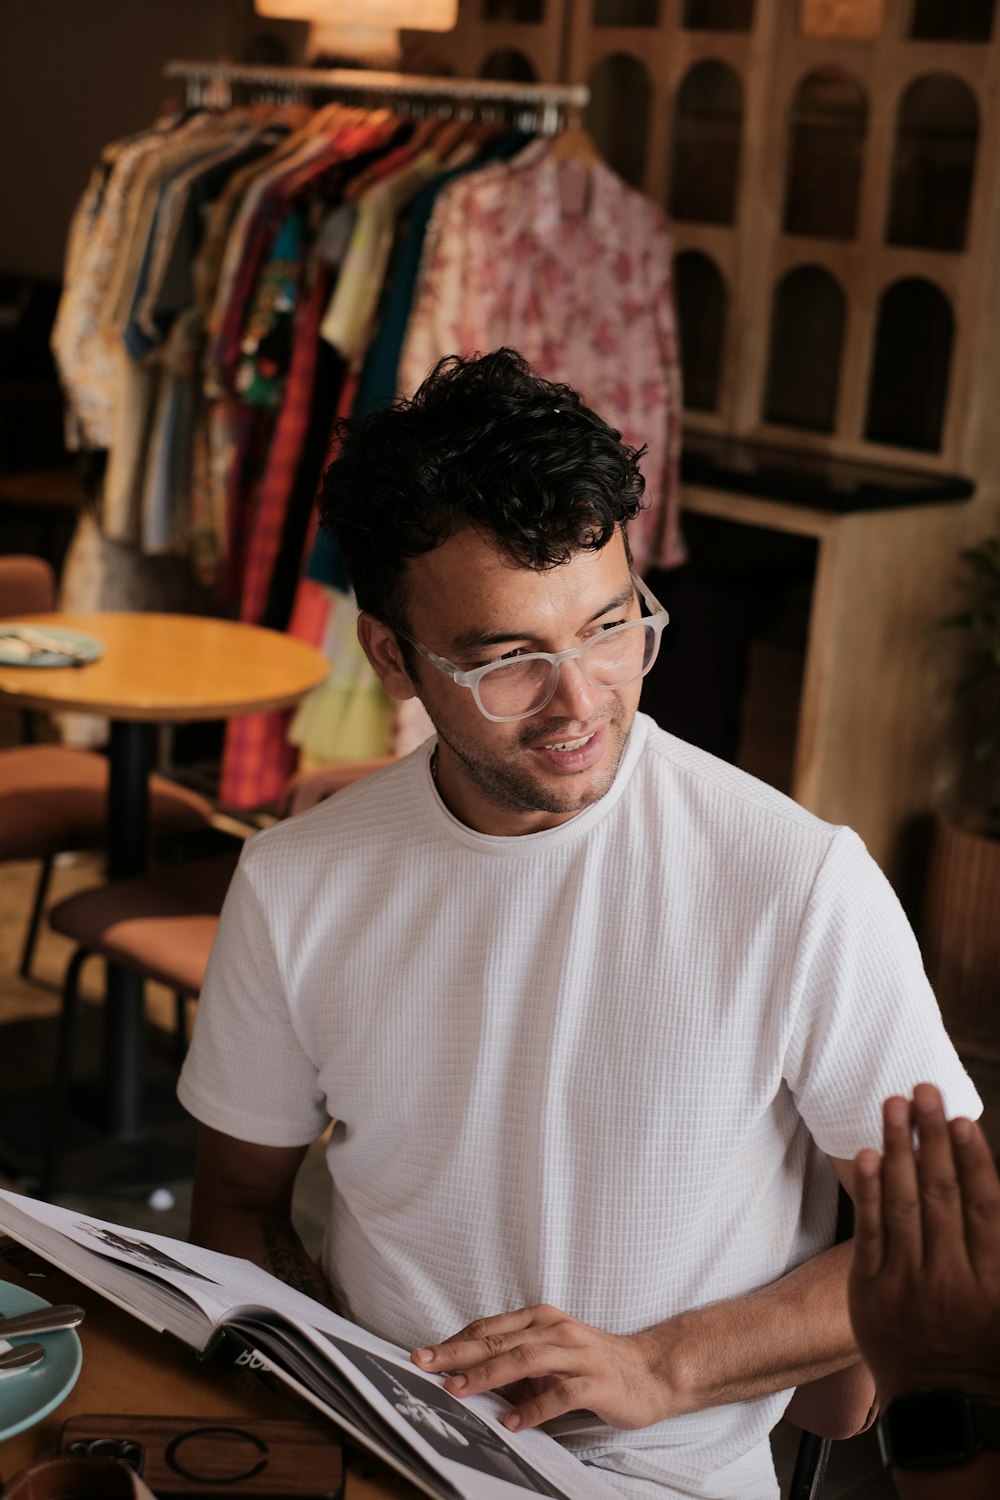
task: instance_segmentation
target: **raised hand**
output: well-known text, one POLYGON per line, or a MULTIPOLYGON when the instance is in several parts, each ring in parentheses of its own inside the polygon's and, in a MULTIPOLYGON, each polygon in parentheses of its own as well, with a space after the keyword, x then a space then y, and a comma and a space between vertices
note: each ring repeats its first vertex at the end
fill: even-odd
POLYGON ((966 1119, 946 1120, 939 1091, 930 1084, 917 1085, 912 1102, 894 1096, 884 1105, 884 1154, 863 1150, 856 1159, 854 1253, 849 1285, 850 1310, 856 1337, 875 1376, 882 1405, 905 1392, 928 1387, 957 1387, 973 1397, 1000 1398, 1000 1181, 981 1127, 966 1119))

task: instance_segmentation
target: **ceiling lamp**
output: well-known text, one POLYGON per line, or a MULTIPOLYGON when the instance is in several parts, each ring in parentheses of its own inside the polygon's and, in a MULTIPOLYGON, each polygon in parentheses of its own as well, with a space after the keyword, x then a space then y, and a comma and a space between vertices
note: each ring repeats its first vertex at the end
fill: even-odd
POLYGON ((363 12, 366 25, 449 31, 455 26, 457 18, 457 0, 366 0, 362 6, 355 0, 255 0, 255 10, 262 15, 277 18, 327 21, 333 24, 353 25, 358 23, 359 11, 363 12))
POLYGON ((345 56, 383 63, 397 60, 399 55, 398 28, 443 31, 454 28, 457 18, 457 0, 368 0, 362 5, 356 0, 254 0, 256 13, 267 17, 310 22, 310 36, 307 51, 310 58, 325 55, 345 56))

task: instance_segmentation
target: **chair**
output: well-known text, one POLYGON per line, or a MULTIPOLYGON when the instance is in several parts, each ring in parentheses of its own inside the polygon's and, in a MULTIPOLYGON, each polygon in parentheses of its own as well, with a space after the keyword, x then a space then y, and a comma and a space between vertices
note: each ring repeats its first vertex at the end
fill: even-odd
MULTIPOLYGON (((0 750, 0 862, 41 859, 41 868, 19 966, 21 976, 28 978, 42 912, 57 853, 103 848, 106 836, 108 765, 103 754, 59 745, 28 743, 0 750)), ((55 579, 50 565, 36 556, 0 557, 0 615, 14 616, 51 611, 55 608, 55 579)), ((206 799, 157 775, 150 780, 150 823, 155 837, 181 837, 210 827, 214 809, 206 799)))
POLYGON ((50 565, 42 558, 26 555, 0 556, 0 607, 3 613, 13 616, 29 613, 52 611, 55 607, 55 579, 50 565))
MULTIPOLYGON (((41 1197, 51 1199, 58 1192, 64 1146, 79 997, 79 976, 85 960, 95 955, 172 990, 176 998, 175 1057, 180 1063, 186 1043, 186 1001, 200 992, 222 905, 239 857, 239 849, 162 866, 135 877, 107 882, 57 902, 49 914, 49 926, 78 945, 64 978, 49 1122, 40 1187, 41 1197)), ((316 768, 292 779, 283 802, 282 816, 299 814, 383 763, 381 759, 316 768)))

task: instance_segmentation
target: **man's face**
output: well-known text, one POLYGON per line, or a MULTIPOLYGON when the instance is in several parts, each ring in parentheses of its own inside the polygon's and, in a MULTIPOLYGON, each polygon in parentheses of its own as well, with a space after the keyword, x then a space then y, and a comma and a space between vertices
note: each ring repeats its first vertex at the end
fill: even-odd
MULTIPOLYGON (((414 687, 439 735, 437 771, 439 793, 454 814, 472 828, 494 835, 520 835, 560 824, 603 796, 612 784, 639 701, 641 682, 616 690, 591 688, 583 678, 578 659, 562 664, 555 695, 540 712, 515 722, 497 723, 482 715, 469 689, 456 684, 425 659, 418 658, 408 691, 399 691, 399 680, 379 670, 387 689, 396 696, 409 696, 414 687)), ((422 644, 466 670, 513 652, 559 652, 582 644, 602 630, 640 614, 620 533, 599 552, 579 551, 567 563, 543 572, 517 566, 505 559, 490 539, 469 528, 409 563, 409 633, 422 644)))

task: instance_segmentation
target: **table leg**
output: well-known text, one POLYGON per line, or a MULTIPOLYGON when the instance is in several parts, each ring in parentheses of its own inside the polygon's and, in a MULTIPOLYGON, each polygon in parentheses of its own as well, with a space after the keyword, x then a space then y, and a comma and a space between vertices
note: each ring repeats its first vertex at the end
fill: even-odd
MULTIPOLYGON (((143 1056, 145 1027, 143 982, 138 976, 109 964, 107 968, 107 983, 104 1034, 104 1099, 106 1131, 120 1141, 136 1140, 142 1133, 143 1056)), ((116 721, 111 724, 107 860, 109 878, 125 878, 141 873, 147 864, 149 819, 149 783, 153 754, 153 726, 147 723, 116 721)))

